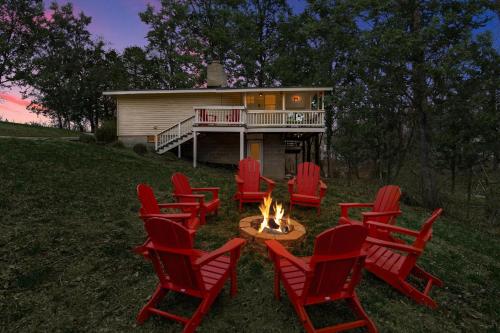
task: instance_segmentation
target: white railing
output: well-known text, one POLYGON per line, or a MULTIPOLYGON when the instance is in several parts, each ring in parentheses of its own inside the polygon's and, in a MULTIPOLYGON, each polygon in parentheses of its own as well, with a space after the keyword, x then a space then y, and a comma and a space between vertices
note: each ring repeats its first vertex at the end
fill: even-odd
POLYGON ((192 132, 192 129, 194 121, 195 116, 192 116, 163 131, 159 133, 155 136, 155 148, 156 150, 167 145, 172 142, 179 139, 184 136, 192 132))
POLYGON ((324 111, 317 110, 297 111, 251 111, 250 109, 247 113, 246 123, 247 127, 320 127, 324 126, 324 111))
POLYGON ((237 126, 241 126, 245 125, 246 121, 246 111, 245 107, 241 106, 201 106, 199 107, 194 107, 195 119, 193 124, 200 126, 206 125, 237 126))

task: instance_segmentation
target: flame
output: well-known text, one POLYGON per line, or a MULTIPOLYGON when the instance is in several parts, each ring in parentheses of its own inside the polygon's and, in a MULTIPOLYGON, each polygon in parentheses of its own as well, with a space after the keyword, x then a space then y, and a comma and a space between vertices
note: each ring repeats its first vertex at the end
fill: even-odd
POLYGON ((275 222, 280 228, 282 224, 281 221, 284 215, 284 210, 281 203, 275 203, 274 207, 275 217, 275 222))
POLYGON ((263 203, 259 207, 263 217, 263 220, 260 225, 258 232, 260 233, 266 229, 266 228, 275 230, 279 232, 284 232, 285 227, 289 224, 289 215, 286 222, 283 218, 285 212, 282 203, 275 203, 274 207, 274 221, 278 228, 273 228, 269 223, 271 217, 270 212, 273 200, 270 194, 268 196, 264 198, 263 203))
POLYGON ((269 224, 270 211, 272 200, 270 193, 265 199, 264 197, 263 203, 259 206, 259 210, 261 211, 263 218, 263 222, 262 222, 258 231, 260 233, 267 227, 269 227, 268 222, 269 224))

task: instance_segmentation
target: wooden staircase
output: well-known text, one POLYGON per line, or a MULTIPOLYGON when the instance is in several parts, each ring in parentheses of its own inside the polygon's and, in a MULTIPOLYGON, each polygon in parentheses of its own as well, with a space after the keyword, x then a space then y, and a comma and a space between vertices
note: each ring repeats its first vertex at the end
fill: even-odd
POLYGON ((167 129, 159 133, 155 137, 155 149, 158 154, 162 154, 172 149, 177 147, 181 144, 192 139, 193 137, 193 133, 192 129, 194 122, 194 115, 178 123, 167 129))

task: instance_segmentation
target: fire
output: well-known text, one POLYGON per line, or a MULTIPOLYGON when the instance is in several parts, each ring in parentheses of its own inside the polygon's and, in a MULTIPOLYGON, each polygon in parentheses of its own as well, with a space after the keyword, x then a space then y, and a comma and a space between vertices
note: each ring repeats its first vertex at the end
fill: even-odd
POLYGON ((285 232, 286 228, 289 223, 289 216, 286 221, 283 218, 285 212, 282 204, 276 202, 274 206, 274 219, 270 214, 273 198, 269 195, 263 199, 263 203, 259 207, 263 217, 263 221, 260 225, 258 232, 260 233, 267 228, 272 229, 278 232, 285 232))

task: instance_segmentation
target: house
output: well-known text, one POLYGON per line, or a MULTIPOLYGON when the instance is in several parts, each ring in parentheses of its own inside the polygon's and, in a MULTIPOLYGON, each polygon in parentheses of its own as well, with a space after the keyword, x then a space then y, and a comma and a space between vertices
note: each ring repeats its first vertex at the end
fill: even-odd
POLYGON ((200 162, 236 165, 240 159, 249 156, 261 161, 262 174, 272 177, 282 177, 287 173, 292 173, 299 158, 305 159, 304 144, 305 140, 317 139, 319 135, 325 131, 324 118, 324 96, 333 89, 326 87, 229 88, 225 86, 225 75, 220 64, 214 63, 208 67, 208 88, 165 90, 119 91, 108 91, 103 94, 116 98, 117 106, 117 136, 125 144, 147 143, 153 145, 157 153, 162 154, 170 150, 192 158, 194 167, 200 162))

